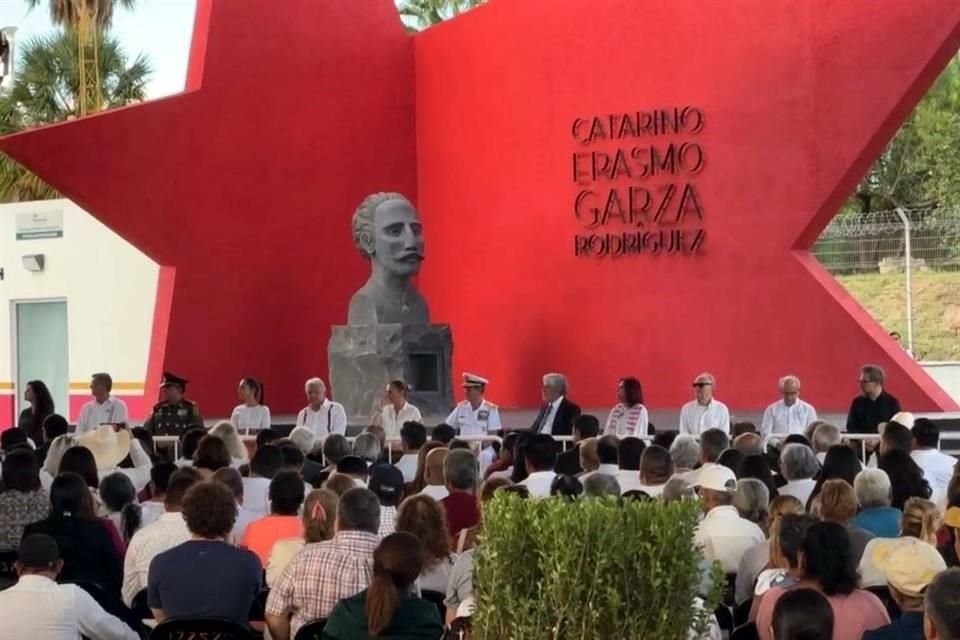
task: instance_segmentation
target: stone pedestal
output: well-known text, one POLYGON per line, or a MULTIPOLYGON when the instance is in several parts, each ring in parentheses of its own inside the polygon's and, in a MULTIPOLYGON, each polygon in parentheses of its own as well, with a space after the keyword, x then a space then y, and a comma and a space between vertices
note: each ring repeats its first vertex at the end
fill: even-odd
POLYGON ((423 415, 449 413, 454 403, 451 376, 453 342, 449 325, 423 324, 380 324, 376 325, 337 325, 332 327, 332 334, 328 347, 330 381, 334 399, 344 405, 349 420, 363 423, 381 407, 386 385, 393 379, 403 379, 411 388, 408 398, 409 402, 418 407, 423 415))

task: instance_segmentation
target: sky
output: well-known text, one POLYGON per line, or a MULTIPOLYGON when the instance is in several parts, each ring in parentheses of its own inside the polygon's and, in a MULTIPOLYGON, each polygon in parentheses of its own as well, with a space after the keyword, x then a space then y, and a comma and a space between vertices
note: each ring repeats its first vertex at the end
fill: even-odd
MULTIPOLYGON (((154 71, 147 88, 149 98, 156 98, 180 92, 184 88, 194 17, 196 0, 141 0, 133 11, 118 9, 114 17, 113 32, 131 58, 139 53, 145 53, 149 57, 154 71)), ((21 44, 32 37, 46 34, 53 31, 45 1, 29 12, 25 0, 0 0, 0 27, 17 26, 16 42, 21 44)))

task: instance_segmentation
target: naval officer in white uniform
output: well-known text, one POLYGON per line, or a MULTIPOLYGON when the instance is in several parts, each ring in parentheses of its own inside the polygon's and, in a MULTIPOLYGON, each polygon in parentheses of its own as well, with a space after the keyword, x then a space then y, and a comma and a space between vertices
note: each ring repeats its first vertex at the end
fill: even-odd
POLYGON ((498 431, 502 428, 498 407, 484 398, 485 388, 489 381, 482 377, 469 373, 463 373, 463 383, 466 399, 458 404, 447 418, 446 423, 458 430, 459 435, 466 436, 486 435, 490 432, 498 431))

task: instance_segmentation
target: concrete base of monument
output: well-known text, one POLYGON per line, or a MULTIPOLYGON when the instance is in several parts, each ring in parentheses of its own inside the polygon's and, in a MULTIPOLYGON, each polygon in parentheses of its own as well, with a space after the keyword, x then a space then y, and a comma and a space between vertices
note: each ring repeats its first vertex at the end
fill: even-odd
POLYGON ((409 402, 419 408, 424 415, 444 414, 455 404, 451 376, 453 343, 449 325, 433 324, 382 324, 378 325, 334 325, 328 347, 328 357, 332 396, 343 405, 351 424, 364 424, 382 405, 385 387, 392 379, 405 380, 410 387, 409 402))

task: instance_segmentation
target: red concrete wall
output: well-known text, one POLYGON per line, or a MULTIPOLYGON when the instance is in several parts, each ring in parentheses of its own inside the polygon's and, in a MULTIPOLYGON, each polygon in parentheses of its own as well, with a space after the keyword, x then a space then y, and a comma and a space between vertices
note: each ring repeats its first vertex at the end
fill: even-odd
MULTIPOLYGON (((717 395, 735 407, 761 407, 775 397, 777 377, 792 372, 803 378, 804 395, 822 409, 844 409, 857 391, 857 366, 875 361, 888 369, 890 389, 912 410, 955 406, 806 252, 860 177, 960 43, 960 4, 944 0, 874 3, 867 13, 862 2, 829 0, 770 2, 765 0, 640 2, 633 0, 494 1, 455 20, 427 30, 416 38, 418 181, 428 249, 422 281, 434 317, 454 325, 456 370, 478 371, 493 380, 489 395, 505 405, 532 405, 539 400, 540 374, 554 370, 568 373, 574 398, 589 406, 613 404, 617 377, 636 374, 643 382, 649 406, 676 407, 690 398, 690 381, 703 369, 718 376, 717 395), (625 202, 631 186, 657 192, 668 185, 695 185, 702 221, 689 201, 682 224, 653 223, 660 200, 655 200, 644 230, 704 229, 706 237, 697 255, 574 257, 574 235, 591 233, 573 211, 581 189, 618 190, 625 202), (574 153, 627 151, 640 147, 701 144, 704 166, 695 172, 574 182, 574 153), (701 131, 580 144, 571 131, 577 118, 693 105, 703 111, 701 131)), ((613 220, 593 232, 618 233, 638 227, 613 220)), ((589 157, 579 157, 576 172, 589 172, 589 157)), ((690 168, 696 170, 700 155, 690 151, 690 168)))
POLYGON ((867 13, 859 0, 732 1, 497 0, 412 38, 403 32, 392 1, 200 0, 186 94, 0 140, 1 146, 160 263, 171 286, 168 323, 155 331, 147 395, 164 366, 195 381, 189 391, 207 415, 227 415, 241 375, 261 377, 274 414, 290 413, 302 405, 302 380, 325 370, 329 326, 345 321, 348 297, 366 279, 367 267, 350 242, 350 215, 363 196, 377 190, 401 190, 418 202, 426 223, 427 257, 421 281, 434 321, 453 325, 456 370, 474 370, 492 379, 491 397, 510 407, 537 403, 540 373, 554 369, 570 374, 574 397, 586 406, 611 404, 617 376, 639 375, 652 407, 676 407, 688 397, 691 378, 705 368, 719 376, 718 396, 735 407, 760 407, 774 396, 776 377, 791 371, 804 379, 804 394, 822 408, 844 408, 855 388, 856 366, 870 360, 888 367, 891 389, 913 410, 955 406, 805 251, 960 42, 960 6, 951 0, 874 4, 867 13), (570 132, 577 118, 689 105, 703 110, 704 126, 653 142, 701 144, 704 164, 688 175, 587 180, 581 163, 576 177, 601 191, 646 187, 657 197, 671 183, 696 189, 682 222, 665 228, 707 232, 695 256, 574 257, 577 234, 624 232, 630 226, 617 221, 589 231, 573 215, 576 195, 573 153, 650 146, 647 137, 581 145, 570 132))

